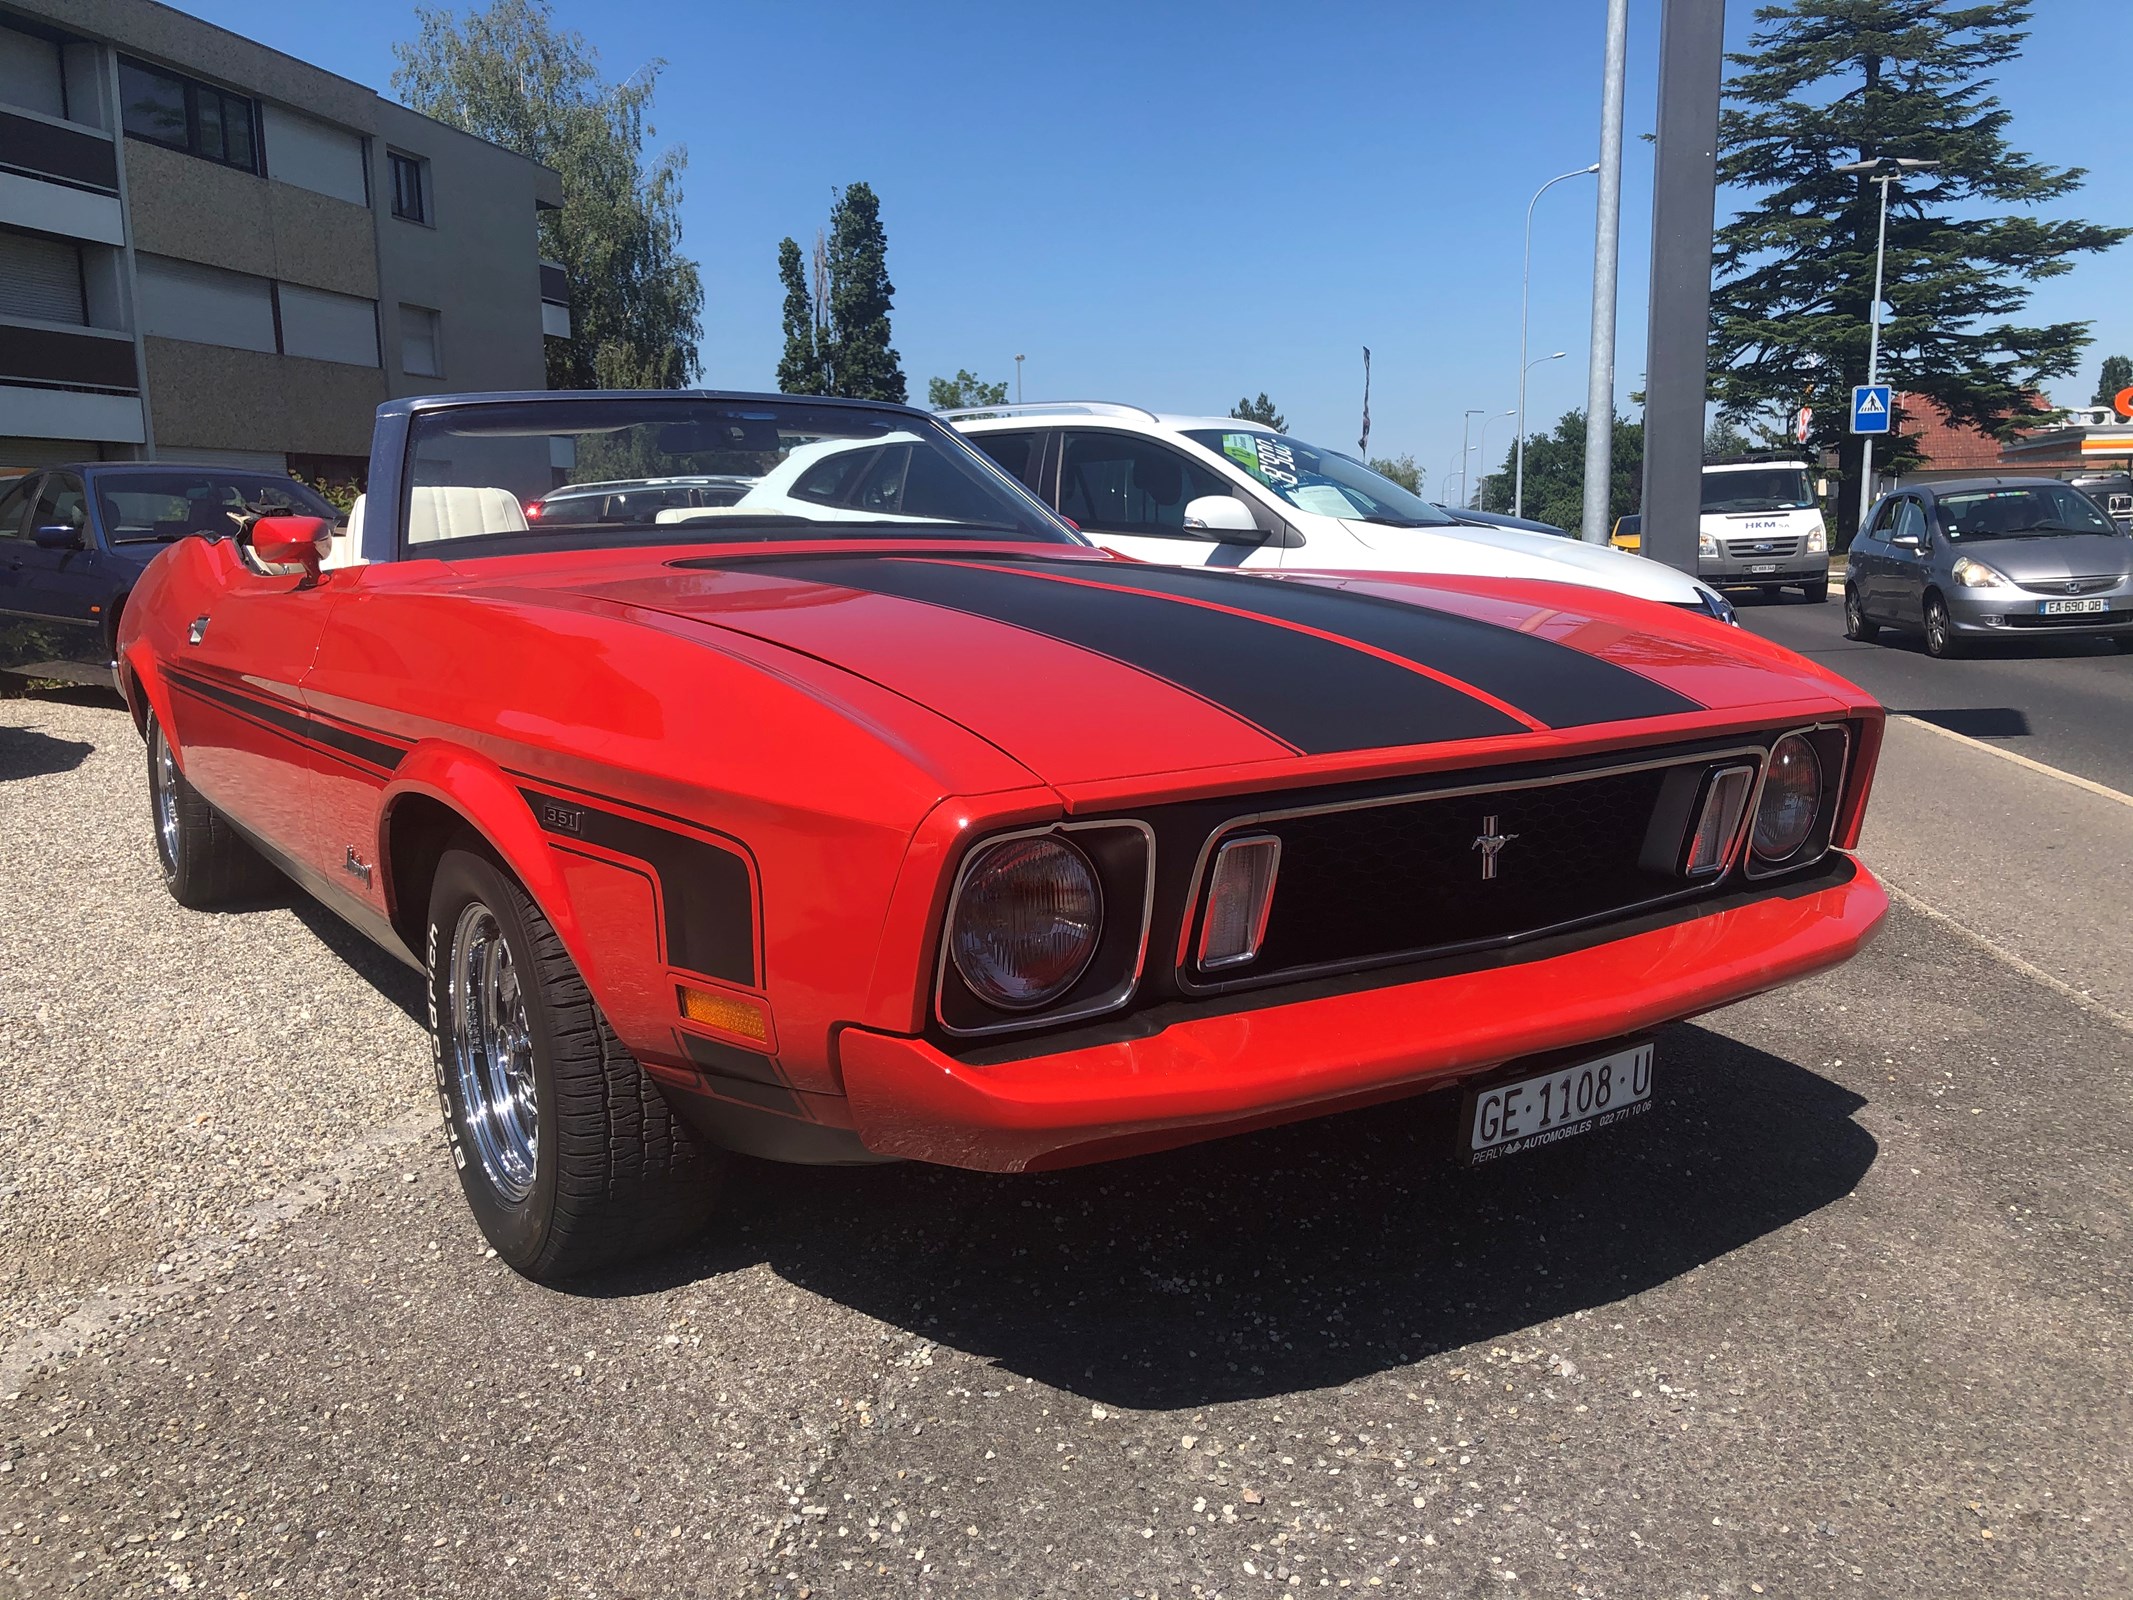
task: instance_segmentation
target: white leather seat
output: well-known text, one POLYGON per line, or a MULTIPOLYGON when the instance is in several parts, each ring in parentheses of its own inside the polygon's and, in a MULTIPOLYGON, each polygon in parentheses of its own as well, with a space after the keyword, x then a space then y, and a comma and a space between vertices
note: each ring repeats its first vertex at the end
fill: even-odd
POLYGON ((328 552, 321 561, 322 570, 357 566, 365 563, 360 541, 367 495, 358 494, 349 512, 346 526, 332 535, 328 552))
POLYGON ((518 500, 507 491, 496 487, 451 485, 447 486, 417 486, 412 490, 407 538, 413 544, 453 538, 527 531, 529 527, 518 500))

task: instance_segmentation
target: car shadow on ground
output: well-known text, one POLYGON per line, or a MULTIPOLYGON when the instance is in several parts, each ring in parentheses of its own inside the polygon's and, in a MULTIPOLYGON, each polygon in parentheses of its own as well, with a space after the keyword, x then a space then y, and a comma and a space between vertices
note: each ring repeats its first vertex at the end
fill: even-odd
POLYGON ((1044 1175, 996 1177, 916 1165, 839 1171, 742 1164, 714 1230, 697 1249, 571 1288, 595 1296, 634 1295, 763 1260, 787 1280, 928 1340, 989 1358, 1006 1371, 1124 1407, 1179 1409, 1330 1386, 1621 1299, 1677 1277, 1817 1210, 1849 1192, 1873 1163, 1877 1144, 1851 1117, 1865 1102, 1813 1072, 1700 1028, 1681 1025, 1662 1035, 1655 1112, 1632 1123, 1469 1172, 1450 1161, 1457 1096, 1432 1096, 1117 1164, 1044 1175))
POLYGON ((33 728, 0 725, 0 782, 59 774, 75 769, 93 752, 94 746, 88 742, 53 737, 33 728))
POLYGON ((296 919, 345 963, 412 1020, 428 1028, 427 990, 423 976, 393 957, 292 883, 288 886, 286 900, 277 899, 267 904, 286 905, 296 919))
POLYGON ((2026 713, 2016 707, 1974 707, 1968 708, 1902 709, 1891 707, 1888 714, 1926 722, 1950 731, 1979 739, 2029 737, 2034 731, 2026 713))

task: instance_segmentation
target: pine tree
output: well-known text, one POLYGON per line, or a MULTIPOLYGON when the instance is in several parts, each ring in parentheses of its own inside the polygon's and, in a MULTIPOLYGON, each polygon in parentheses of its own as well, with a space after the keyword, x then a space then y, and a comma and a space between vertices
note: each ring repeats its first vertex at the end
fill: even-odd
POLYGON ((2100 368, 2097 389, 2091 401, 2092 405, 2110 405, 2121 391, 2133 386, 2133 359, 2122 354, 2103 358, 2100 368))
POLYGON ((828 366, 833 393, 852 398, 904 402, 908 390, 897 353, 892 346, 889 316, 894 290, 886 269, 886 239, 879 215, 879 201, 869 185, 861 181, 844 190, 832 208, 828 244, 828 366))
POLYGON ((1267 393, 1262 390, 1256 400, 1241 399, 1229 414, 1234 418, 1258 422, 1278 432, 1286 432, 1286 420, 1275 408, 1267 393))
MULTIPOLYGON (((1713 299, 1712 388, 1727 416, 1748 418, 1812 404, 1814 446, 1836 448, 1853 493, 1838 496, 1841 539, 1856 520, 1860 440, 1848 433, 1850 386, 1865 382, 1880 189, 1868 175, 1835 173, 1836 163, 1890 156, 1939 161, 1939 170, 1900 177, 1890 192, 1880 378, 1942 405, 1953 419, 2006 437, 2034 407, 2029 396, 2044 380, 2073 373, 2088 337, 2084 323, 2017 326, 2032 281, 2069 271, 2073 255, 2110 248, 2130 231, 2074 221, 2043 221, 2010 209, 2057 200, 2079 189, 2084 170, 2048 168, 2007 145, 2010 114, 1991 92, 1994 71, 2018 55, 2031 8, 2021 0, 1951 7, 1942 0, 1793 0, 1760 8, 1750 54, 1736 55, 1720 132, 1719 181, 1760 193, 1760 200, 1718 232, 1713 299)), ((1876 462, 1900 466, 1916 454, 1897 436, 1876 462)))
POLYGON ((799 395, 820 395, 828 392, 821 353, 817 346, 814 306, 799 245, 789 236, 779 244, 779 276, 785 290, 783 306, 784 349, 776 372, 776 386, 779 393, 799 395))

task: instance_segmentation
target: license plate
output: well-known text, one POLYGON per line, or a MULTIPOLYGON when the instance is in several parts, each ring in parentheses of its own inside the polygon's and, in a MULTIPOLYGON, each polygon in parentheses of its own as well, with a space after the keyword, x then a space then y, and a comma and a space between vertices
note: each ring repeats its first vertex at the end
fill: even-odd
POLYGON ((2042 602, 2042 611, 2044 615, 2085 614, 2101 613, 2108 610, 2108 600, 2101 598, 2086 599, 2050 600, 2042 602))
POLYGON ((1773 563, 1752 564, 1747 570, 1752 574, 1762 574, 1773 573, 1778 570, 1777 564, 1773 563))
POLYGON ((1465 1102, 1463 1157, 1471 1165, 1534 1149, 1637 1115, 1650 1109, 1654 1047, 1649 1041, 1589 1061, 1494 1083, 1469 1091, 1465 1102))

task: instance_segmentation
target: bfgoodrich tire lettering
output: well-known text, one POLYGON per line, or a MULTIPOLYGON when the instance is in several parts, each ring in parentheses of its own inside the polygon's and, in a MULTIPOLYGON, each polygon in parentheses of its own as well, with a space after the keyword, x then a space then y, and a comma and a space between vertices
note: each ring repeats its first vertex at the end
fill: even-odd
POLYGON ((428 913, 426 959, 436 1082, 455 1166, 477 1225, 503 1261, 537 1281, 559 1280, 670 1246, 698 1230, 708 1217, 721 1164, 717 1154, 699 1145, 606 1022, 549 922, 517 883, 470 839, 444 853, 435 874, 428 913), (507 967, 516 994, 500 1008, 479 977, 507 967), (476 949, 469 942, 500 938, 503 948, 476 949))
POLYGON ((147 720, 148 785, 152 836, 159 866, 169 892, 182 906, 205 911, 260 900, 281 891, 283 879, 188 782, 154 713, 147 720))

